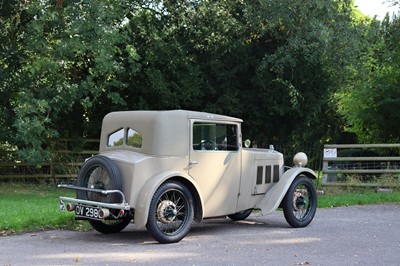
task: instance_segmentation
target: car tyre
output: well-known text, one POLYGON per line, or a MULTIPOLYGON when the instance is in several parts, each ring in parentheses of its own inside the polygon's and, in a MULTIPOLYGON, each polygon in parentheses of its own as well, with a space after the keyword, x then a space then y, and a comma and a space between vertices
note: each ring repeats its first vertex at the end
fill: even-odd
MULTIPOLYGON (((102 221, 98 220, 89 220, 89 222, 92 227, 92 228, 101 233, 106 234, 118 233, 128 226, 130 222, 132 219, 130 214, 126 213, 124 217, 122 219, 114 220, 106 220, 102 221)), ((116 210, 114 211, 118 211, 120 210, 116 210)))
POLYGON ((149 233, 154 239, 160 243, 175 243, 183 239, 190 230, 194 215, 193 198, 191 193, 182 183, 175 181, 167 181, 160 186, 156 191, 153 196, 150 204, 148 220, 146 226, 149 233))
POLYGON ((316 212, 317 204, 317 193, 314 185, 312 181, 308 178, 304 176, 297 176, 294 180, 290 186, 282 202, 282 206, 285 219, 290 225, 296 228, 303 227, 307 226, 313 219, 316 212))
MULTIPOLYGON (((84 163, 79 173, 77 182, 78 186, 82 187, 98 189, 105 190, 122 190, 122 178, 119 169, 111 159, 105 156, 98 155, 90 158, 84 163)), ((100 193, 92 192, 81 190, 77 190, 77 198, 80 199, 95 201, 109 203, 121 203, 121 195, 117 193, 114 193, 106 195, 100 193)))
MULTIPOLYGON (((85 162, 80 171, 77 182, 78 186, 82 187, 106 190, 122 190, 122 179, 119 168, 116 165, 109 157, 98 155, 90 158, 85 162)), ((132 220, 130 213, 126 213, 122 218, 115 220, 89 220, 90 225, 97 231, 105 234, 121 232, 132 220)), ((107 195, 99 193, 81 190, 77 190, 77 198, 87 200, 109 203, 120 203, 122 199, 120 194, 114 193, 107 195)), ((114 215, 118 215, 119 210, 110 210, 114 215)))
POLYGON ((229 218, 235 221, 238 221, 246 219, 251 213, 252 213, 253 209, 247 209, 249 210, 244 210, 227 216, 229 217, 229 218))

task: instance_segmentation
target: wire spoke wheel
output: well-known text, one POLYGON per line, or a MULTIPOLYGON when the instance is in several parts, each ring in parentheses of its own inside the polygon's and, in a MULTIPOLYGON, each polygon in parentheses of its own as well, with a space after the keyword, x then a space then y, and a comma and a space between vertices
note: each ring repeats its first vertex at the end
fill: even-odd
MULTIPOLYGON (((107 157, 98 155, 91 158, 85 162, 80 171, 78 178, 78 186, 94 189, 107 190, 122 190, 122 178, 120 172, 118 168, 112 160, 107 157)), ((77 193, 77 198, 82 199, 100 202, 110 203, 121 202, 120 195, 115 193, 106 195, 97 192, 93 192, 78 190, 77 193)))
MULTIPOLYGON (((87 178, 87 187, 90 188, 96 189, 107 190, 111 189, 110 177, 107 171, 103 166, 99 165, 96 165, 92 167, 91 171, 88 171, 86 178, 87 178)), ((87 192, 88 196, 88 199, 93 201, 108 202, 110 201, 110 196, 112 195, 105 195, 100 193, 92 192, 87 192)))
POLYGON ((193 201, 192 196, 188 189, 178 182, 173 181, 169 181, 160 186, 152 198, 147 225, 146 226, 149 232, 153 237, 153 238, 161 243, 172 243, 180 241, 188 232, 190 229, 194 214, 193 207, 193 201))
POLYGON ((310 211, 311 207, 310 203, 311 199, 310 198, 310 194, 307 188, 303 185, 299 185, 296 189, 294 194, 293 197, 293 215, 299 220, 304 220, 307 216, 310 211))
POLYGON ((188 206, 188 202, 183 193, 177 190, 169 190, 164 193, 161 197, 157 204, 157 209, 155 214, 157 218, 157 225, 160 230, 166 234, 170 235, 175 233, 180 230, 185 223, 188 217, 188 213, 189 209, 188 206))
POLYGON ((294 227, 304 227, 308 225, 312 220, 316 212, 317 202, 317 195, 315 187, 311 180, 308 177, 300 176, 295 179, 292 183, 287 192, 283 200, 282 205, 284 213, 285 218, 290 225, 294 227))
MULTIPOLYGON (((110 158, 100 155, 92 157, 85 162, 80 171, 78 178, 78 186, 87 188, 103 190, 122 190, 122 178, 118 167, 110 158)), ((94 229, 104 234, 120 232, 131 222, 132 217, 131 213, 126 212, 122 217, 118 216, 119 210, 110 210, 114 218, 107 218, 104 220, 89 220, 89 222, 94 229)), ((120 203, 122 199, 119 194, 114 193, 106 195, 101 193, 82 190, 77 190, 77 198, 87 200, 106 203, 120 203)))

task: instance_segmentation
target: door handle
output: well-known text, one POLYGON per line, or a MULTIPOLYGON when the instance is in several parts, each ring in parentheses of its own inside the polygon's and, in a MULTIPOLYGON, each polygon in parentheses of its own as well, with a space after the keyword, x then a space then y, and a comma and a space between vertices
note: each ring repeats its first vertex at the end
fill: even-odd
POLYGON ((195 165, 199 163, 196 161, 190 161, 189 164, 189 166, 195 165))

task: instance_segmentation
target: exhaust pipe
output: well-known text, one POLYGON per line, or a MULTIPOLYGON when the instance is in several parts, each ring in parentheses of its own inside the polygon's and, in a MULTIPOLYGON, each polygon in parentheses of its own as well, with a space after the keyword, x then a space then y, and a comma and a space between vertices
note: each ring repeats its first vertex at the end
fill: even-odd
POLYGON ((72 204, 70 203, 66 205, 66 210, 69 212, 71 212, 75 210, 76 206, 76 204, 72 204))
POLYGON ((100 209, 99 212, 99 216, 97 216, 101 219, 108 218, 106 217, 110 216, 110 211, 107 209, 100 209))

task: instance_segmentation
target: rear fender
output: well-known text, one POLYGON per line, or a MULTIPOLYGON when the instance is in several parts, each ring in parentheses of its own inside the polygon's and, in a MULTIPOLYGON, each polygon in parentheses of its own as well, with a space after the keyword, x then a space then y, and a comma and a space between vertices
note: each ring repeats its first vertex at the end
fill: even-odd
POLYGON ((199 190, 196 184, 192 181, 191 177, 185 174, 178 172, 172 171, 170 172, 165 172, 161 174, 154 176, 148 180, 140 191, 137 200, 137 205, 135 209, 134 217, 134 221, 137 229, 144 229, 147 223, 150 205, 152 198, 154 194, 161 184, 170 179, 173 179, 179 181, 183 179, 185 180, 183 184, 187 186, 188 181, 194 188, 188 187, 194 195, 195 192, 197 194, 192 196, 195 200, 198 199, 198 201, 194 203, 195 211, 195 220, 200 222, 202 218, 203 202, 198 192, 199 190), (191 190, 195 189, 197 192, 191 190), (195 207, 198 206, 198 208, 195 207))
POLYGON ((281 202, 288 190, 293 181, 296 177, 300 175, 304 175, 312 179, 316 179, 316 175, 314 171, 308 168, 300 167, 295 167, 288 170, 283 174, 278 183, 269 190, 255 208, 261 210, 262 215, 265 215, 274 211, 278 208, 281 202))

